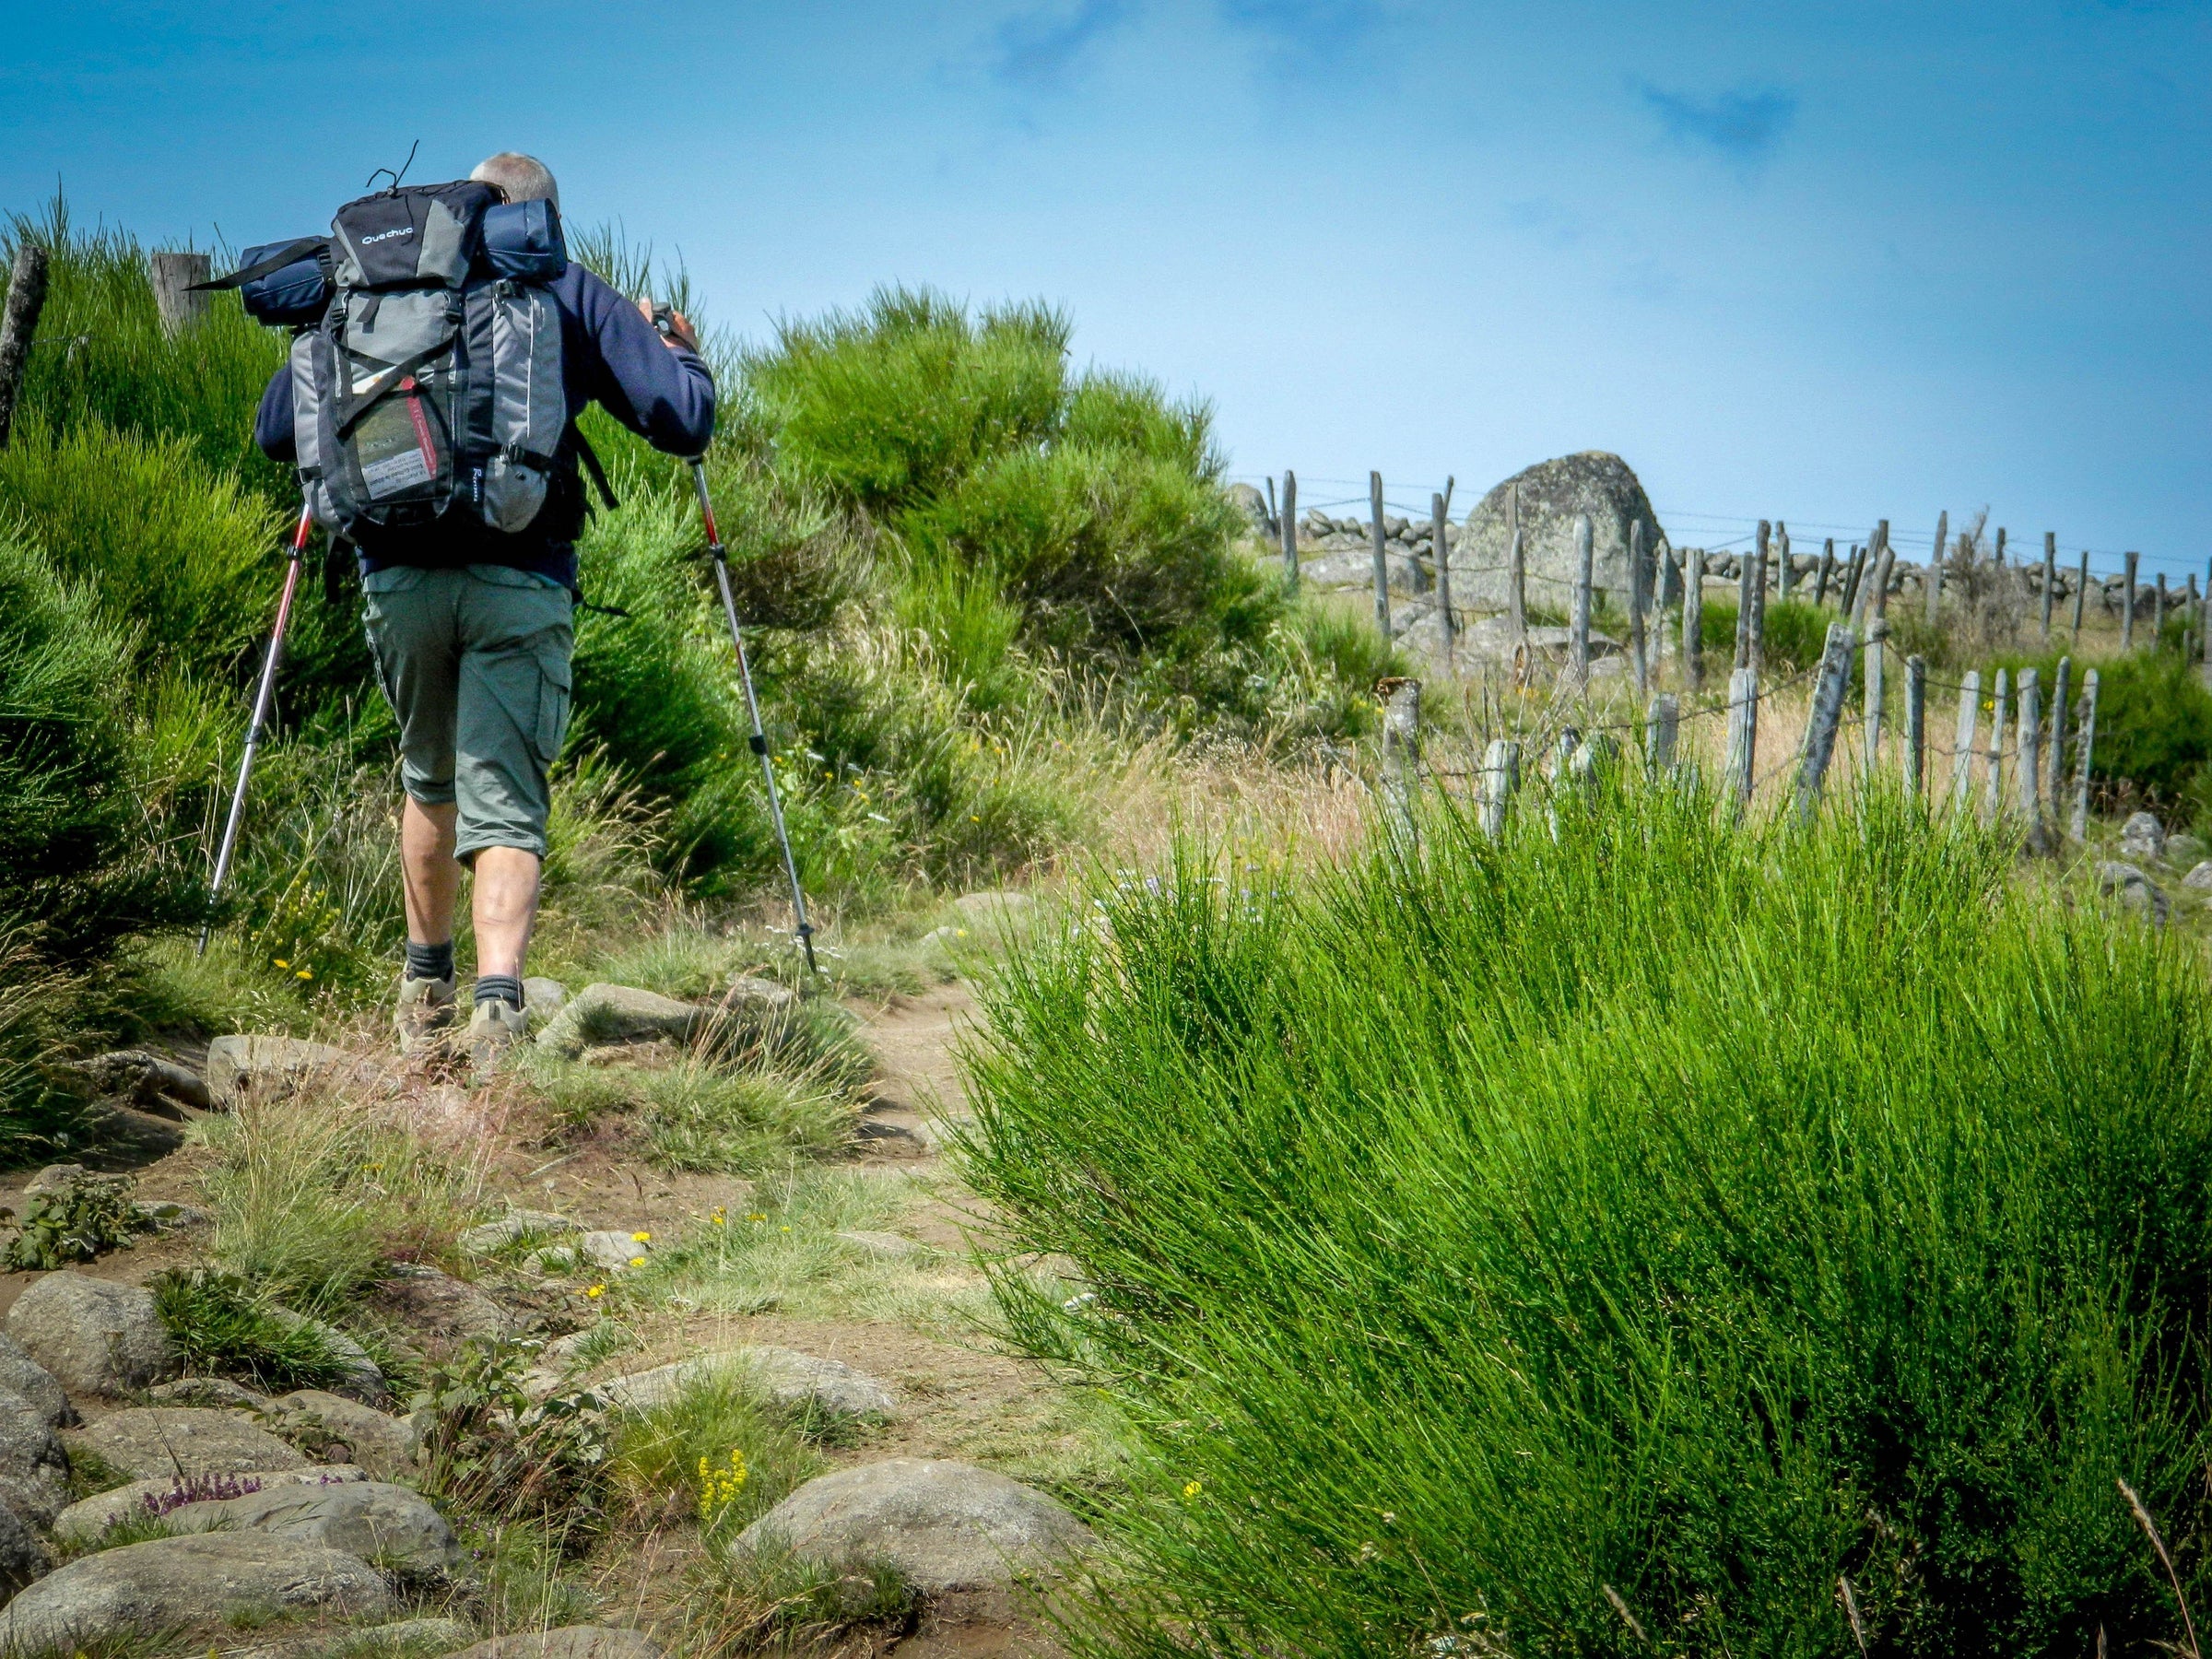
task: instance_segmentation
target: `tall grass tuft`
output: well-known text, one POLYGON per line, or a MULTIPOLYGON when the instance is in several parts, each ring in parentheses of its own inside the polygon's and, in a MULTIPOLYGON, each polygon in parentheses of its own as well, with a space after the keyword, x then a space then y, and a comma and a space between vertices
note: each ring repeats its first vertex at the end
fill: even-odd
MULTIPOLYGON (((1101 893, 1104 924, 1015 958, 991 995, 992 1036, 975 1049, 968 1174, 1022 1249, 1071 1259, 1093 1292, 1065 1305, 1003 1274, 1000 1306, 1020 1340, 1114 1395, 1144 1444, 1132 1495, 1109 1513, 1132 1570, 1100 1593, 1089 1642, 1124 1652, 1818 1654, 1869 1649, 1901 1653, 2088 1652, 2101 1626, 2125 1652, 2180 1634, 2179 1609, 2114 1483, 2124 1479, 2180 1537, 2206 1524, 2206 1307, 2212 1268, 2212 1006, 2204 962, 2158 934, 2020 889, 2003 841, 1877 793, 1814 824, 1717 830, 1708 799, 1657 788, 1532 804, 1495 845, 1450 811, 1303 880, 1277 871, 1219 878, 1206 849, 1187 846, 1171 879, 1101 893)), ((2183 1590, 2201 1596, 2207 1558, 2176 1551, 2183 1590)))

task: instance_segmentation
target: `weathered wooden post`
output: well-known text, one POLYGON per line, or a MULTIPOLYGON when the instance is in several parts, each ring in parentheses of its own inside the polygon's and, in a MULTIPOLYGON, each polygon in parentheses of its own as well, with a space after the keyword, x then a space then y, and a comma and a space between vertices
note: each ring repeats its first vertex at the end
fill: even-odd
POLYGON ((1855 601, 1864 564, 1864 548, 1853 543, 1848 557, 1842 563, 1842 581, 1839 599, 1839 607, 1848 619, 1855 616, 1855 601))
POLYGON ((2018 758, 2016 767, 2018 806, 2025 820, 2027 847, 2039 855, 2046 850, 2041 806, 2041 735, 2039 675, 2032 666, 2021 668, 2016 691, 2018 738, 2018 758))
POLYGON ((1926 743, 1925 712, 1926 666, 1924 656, 1913 653, 1906 661, 1907 770, 1909 788, 1916 797, 1924 796, 1926 790, 1926 743))
POLYGON ((2009 673, 2001 667, 1995 672, 1990 744, 1986 758, 1987 771, 1985 781, 1983 816, 1986 821, 1994 823, 2004 809, 2002 773, 2009 689, 2009 673))
POLYGON ((1724 796, 1730 806, 1732 816, 1740 818, 1749 803, 1756 778, 1756 764, 1759 677, 1755 669, 1746 667, 1733 670, 1730 678, 1726 748, 1724 773, 1724 796))
POLYGON ((1879 548, 1871 542, 1857 551, 1854 564, 1853 591, 1849 609, 1854 629, 1863 632, 1877 582, 1879 557, 1879 548))
POLYGON ((1847 622, 1838 621, 1829 625, 1800 759, 1796 787, 1796 808, 1800 818, 1809 818, 1817 808, 1825 774, 1831 760, 1851 672, 1851 654, 1857 642, 1847 622))
POLYGON ((1277 537, 1279 546, 1280 527, 1280 512, 1275 478, 1270 475, 1265 477, 1268 522, 1267 530, 1277 537))
POLYGON ((1419 781, 1419 720, 1420 681, 1410 677, 1385 680, 1377 688, 1383 697, 1383 775, 1385 793, 1397 822, 1410 834, 1414 829, 1419 781))
POLYGON ((1509 490, 1508 598, 1512 641, 1517 651, 1526 646, 1528 636, 1524 547, 1518 509, 1518 485, 1513 485, 1509 490))
POLYGON ((1452 596, 1448 512, 1448 504, 1444 494, 1433 493, 1431 517, 1432 548, 1436 565, 1437 606, 1441 622, 1441 638, 1447 669, 1453 665, 1456 632, 1452 596))
POLYGON ((1893 571, 1894 551, 1890 544, 1888 520, 1878 521, 1875 537, 1878 546, 1878 561, 1875 557, 1875 549, 1870 547, 1868 557, 1875 574, 1875 583, 1872 597, 1872 608, 1874 616, 1886 618, 1887 603, 1893 571))
POLYGON ((1779 599, 1786 605, 1791 600, 1794 575, 1790 551, 1790 540, 1785 523, 1778 520, 1775 525, 1775 539, 1778 551, 1778 563, 1776 567, 1776 590, 1779 599))
POLYGON ((1675 694, 1661 694, 1652 698, 1648 707, 1645 724, 1645 753, 1647 771, 1652 777, 1660 777, 1673 771, 1678 736, 1679 700, 1675 694))
POLYGON ((1577 514, 1573 529, 1576 551, 1576 576, 1572 602, 1571 642, 1571 668, 1578 691, 1586 689, 1589 677, 1591 610, 1594 567, 1593 527, 1588 514, 1577 514))
POLYGON ((1631 667, 1637 693, 1640 699, 1649 696, 1649 666, 1646 638, 1643 525, 1640 517, 1631 523, 1630 539, 1630 613, 1631 667))
POLYGON ((1681 652, 1685 686, 1693 690, 1702 688, 1704 669, 1701 638, 1705 550, 1692 547, 1684 552, 1684 582, 1680 625, 1681 652))
POLYGON ((1747 549, 1737 554, 1737 607, 1731 669, 1740 669, 1752 665, 1752 650, 1751 638, 1754 611, 1753 585, 1756 567, 1753 554, 1747 549))
POLYGON ((2053 822, 2057 822, 2065 807, 2065 748, 2068 735, 2071 658, 2062 655, 2056 667, 2049 712, 2048 762, 2045 792, 2053 822))
POLYGON ((1769 527, 1766 521, 1760 521, 1754 565, 1751 577, 1749 623, 1747 633, 1747 665, 1763 670, 1764 617, 1770 570, 1769 527))
POLYGON ((1296 593, 1300 584, 1300 571, 1297 543, 1297 483, 1294 472, 1287 469, 1284 477, 1279 524, 1285 585, 1289 592, 1296 593))
POLYGON ((2156 578, 2151 643, 2154 652, 2162 649, 2162 629, 2168 604, 2167 577, 2165 572, 2159 571, 2156 578))
POLYGON ((204 253, 155 253, 148 255, 148 276, 163 333, 172 337, 203 321, 210 311, 210 295, 204 291, 193 291, 193 286, 211 279, 211 256, 204 253))
POLYGON ((1959 697, 1955 739, 1952 754, 1948 794, 1951 810, 1961 813, 1967 809, 1971 794, 1972 764, 1980 703, 1981 677, 1978 669, 1964 672, 1959 697))
POLYGON ((1375 616, 1379 629, 1385 642, 1391 638, 1391 621, 1382 481, 1379 471, 1371 471, 1371 529, 1375 616))
MULTIPOLYGON (((2208 569, 2206 590, 2203 606, 2199 613, 2200 631, 2203 639, 2201 677, 2212 685, 2212 569, 2208 569)), ((0 443, 5 441, 5 434, 0 432, 0 443)))
POLYGON ((2089 554, 2086 547, 2081 553, 2074 597, 2072 626, 2075 644, 2078 649, 2079 636, 2083 626, 2085 603, 2090 579, 2089 554))
POLYGON ((2055 532, 2046 531, 2044 537, 2044 553, 2041 576, 2041 638, 2046 645, 2050 640, 2057 576, 2055 532))
POLYGON ((2077 843, 2086 840, 2099 688, 2099 671, 2092 666, 2085 671, 2082 712, 2076 747, 2075 796, 2070 824, 2070 838, 2077 843))
POLYGON ((2123 650, 2132 649, 2134 641, 2134 628, 2139 553, 2131 550, 2124 555, 2125 586, 2123 597, 2123 650))
POLYGON ((2185 596, 2176 598, 2182 616, 2182 656, 2185 662, 2194 660, 2195 629, 2201 607, 2196 576, 2193 571, 2187 578, 2185 596))
POLYGON ((1816 607, 1824 607, 1835 566, 1834 542, 1832 536, 1826 539, 1818 571, 1814 604, 1816 607))
POLYGON ((18 245, 11 267, 4 310, 0 310, 0 450, 5 448, 11 434, 13 418, 29 351, 47 294, 50 262, 49 251, 42 245, 26 240, 18 245))
POLYGON ((2006 567, 2006 555, 2007 537, 2007 530, 2001 525, 1996 532, 1993 559, 1994 565, 2002 571, 2006 567))
POLYGON ((1665 544, 1655 571, 1659 590, 1651 596, 1649 630, 1651 638, 1652 671, 1655 676, 1670 654, 1670 636, 1665 613, 1670 604, 1678 608, 1681 598, 1682 583, 1678 560, 1671 544, 1665 544))
POLYGON ((1870 776, 1878 765, 1886 700, 1886 642, 1889 629, 1886 619, 1877 615, 1869 623, 1865 653, 1864 716, 1864 765, 1870 776))
POLYGON ((1942 582, 1942 570, 1947 535, 1947 509, 1939 512, 1924 595, 1924 620, 1931 629, 1938 624, 1942 582))
POLYGON ((1478 808, 1481 828, 1488 838, 1496 840, 1503 831, 1507 808, 1518 783, 1521 751, 1519 743, 1501 738, 1489 741, 1478 780, 1478 808))

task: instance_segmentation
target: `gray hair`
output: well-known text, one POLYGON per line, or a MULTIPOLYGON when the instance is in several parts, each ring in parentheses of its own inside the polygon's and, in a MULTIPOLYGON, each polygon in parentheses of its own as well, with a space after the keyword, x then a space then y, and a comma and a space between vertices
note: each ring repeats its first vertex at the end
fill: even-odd
POLYGON ((482 160, 469 174, 472 181, 491 183, 501 190, 509 203, 542 199, 551 201, 557 209, 559 205, 559 188, 551 171, 535 158, 520 152, 503 151, 482 160))

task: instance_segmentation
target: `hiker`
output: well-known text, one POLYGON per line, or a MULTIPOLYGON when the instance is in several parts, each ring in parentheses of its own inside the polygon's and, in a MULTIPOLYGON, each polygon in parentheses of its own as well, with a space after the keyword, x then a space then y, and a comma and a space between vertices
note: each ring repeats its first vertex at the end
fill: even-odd
MULTIPOLYGON (((382 689, 399 723, 405 796, 400 838, 407 939, 394 1017, 402 1053, 420 1053, 456 1021, 454 914, 463 866, 472 871, 477 971, 467 1043, 481 1071, 524 1035, 524 967, 538 901, 549 806, 548 775, 569 722, 577 539, 588 510, 578 460, 605 480, 574 422, 593 401, 659 450, 684 457, 703 453, 714 425, 715 389, 686 318, 627 300, 581 264, 559 265, 558 187, 548 169, 529 156, 505 151, 480 163, 467 186, 413 187, 340 210, 338 281, 367 285, 390 259, 433 258, 447 200, 466 214, 488 202, 551 204, 549 240, 535 228, 545 265, 533 278, 558 315, 558 384, 563 402, 542 415, 538 452, 520 441, 477 457, 440 450, 423 416, 435 368, 399 360, 352 384, 354 401, 338 427, 303 420, 312 453, 326 456, 334 430, 359 447, 359 471, 334 488, 318 466, 301 468, 318 519, 354 540, 364 592, 366 632, 382 689), (420 487, 435 468, 455 493, 436 521, 399 529, 342 517, 338 488, 371 495, 393 481, 420 487), (347 215, 364 206, 385 229, 347 231, 347 215), (371 431, 384 410, 398 440, 371 431), (520 526, 507 531, 487 522, 500 511, 520 526)), ((386 291, 351 299, 350 374, 364 375, 361 340, 430 292, 459 319, 461 276, 449 267, 435 289, 406 263, 386 291)), ((259 408, 255 441, 271 458, 299 465, 294 384, 334 402, 295 344, 294 360, 271 380, 259 408)), ((500 351, 547 312, 532 293, 502 281, 495 303, 522 308, 502 315, 500 351)), ((540 392, 522 378, 499 382, 499 418, 540 392)), ((550 327, 524 342, 524 353, 552 349, 550 327)), ((490 325, 475 349, 486 363, 494 357, 490 325)))

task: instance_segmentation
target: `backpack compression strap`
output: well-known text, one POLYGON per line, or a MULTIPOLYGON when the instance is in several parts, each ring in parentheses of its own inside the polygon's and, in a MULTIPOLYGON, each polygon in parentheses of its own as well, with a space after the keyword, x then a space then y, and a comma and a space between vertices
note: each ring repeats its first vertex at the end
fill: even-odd
POLYGON ((295 241, 251 265, 233 272, 222 277, 192 285, 187 291, 207 291, 235 288, 283 269, 288 265, 324 253, 328 246, 328 238, 311 238, 295 241))

